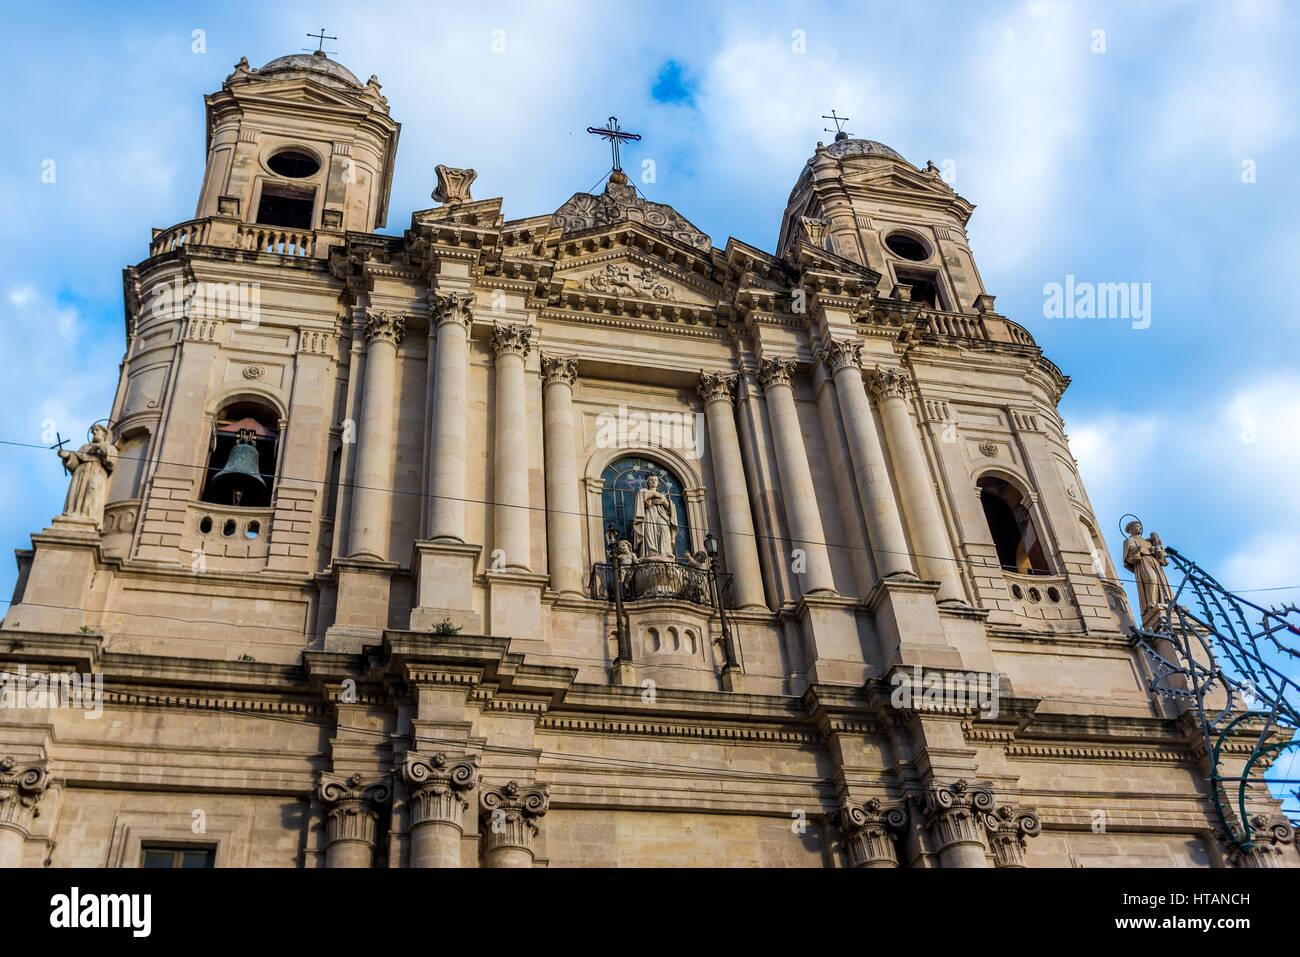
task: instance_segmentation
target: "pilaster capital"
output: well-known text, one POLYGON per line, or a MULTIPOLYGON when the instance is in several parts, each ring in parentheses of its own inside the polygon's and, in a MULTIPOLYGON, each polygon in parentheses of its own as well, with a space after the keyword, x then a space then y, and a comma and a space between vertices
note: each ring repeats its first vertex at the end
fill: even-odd
POLYGON ((912 387, 912 380, 906 373, 899 369, 883 369, 878 364, 875 369, 866 373, 866 382, 878 401, 893 398, 905 398, 907 393, 912 387))
POLYGON ((905 806, 898 805, 887 808, 879 798, 873 798, 861 805, 846 801, 840 808, 840 827, 846 838, 852 867, 879 866, 897 866, 898 862, 894 841, 906 825, 908 816, 905 806))
POLYGON ((461 814, 468 806, 462 795, 478 783, 478 755, 449 756, 442 752, 426 756, 409 751, 399 772, 410 793, 409 806, 411 827, 432 822, 460 825, 461 814))
POLYGON ((434 318, 433 328, 437 328, 449 322, 454 322, 467 331, 471 323, 476 297, 473 293, 463 292, 451 292, 446 294, 433 294, 432 299, 434 318))
POLYGON ((534 839, 538 832, 537 819, 544 816, 549 806, 550 785, 523 786, 513 780, 504 785, 480 788, 479 800, 484 848, 487 852, 502 847, 520 847, 532 851, 534 839))
POLYGON ((1037 836, 1041 831, 1041 823, 1036 809, 1002 806, 991 812, 983 814, 982 819, 995 860, 995 867, 1024 867, 1027 838, 1037 836))
POLYGON ((386 311, 370 311, 366 312, 365 333, 368 347, 378 341, 389 342, 395 346, 399 344, 405 335, 405 317, 398 312, 386 311))
POLYGON ((1285 867, 1283 856, 1285 847, 1295 844, 1295 830, 1286 817, 1280 814, 1272 815, 1257 814, 1250 819, 1251 828, 1250 837, 1251 849, 1245 852, 1233 845, 1229 857, 1235 867, 1249 869, 1268 869, 1285 867))
POLYGON ((532 345, 533 328, 524 325, 515 323, 496 323, 493 328, 492 345, 495 356, 499 358, 503 355, 516 355, 526 360, 532 345))
POLYGON ((861 371, 860 363, 863 347, 861 343, 852 341, 831 339, 818 353, 819 360, 824 363, 828 370, 832 375, 847 368, 855 369, 861 371))
POLYGON ((972 785, 962 778, 950 784, 930 783, 920 800, 927 826, 940 849, 956 844, 971 843, 983 845, 982 816, 994 810, 994 798, 991 787, 986 784, 972 785))
POLYGON ((738 378, 738 375, 701 370, 697 382, 697 391, 703 398, 706 404, 715 401, 724 401, 730 404, 734 404, 738 378))
POLYGON ((578 375, 578 359, 571 357, 553 355, 542 353, 541 358, 541 370, 544 386, 559 383, 572 387, 576 382, 578 375))
POLYGON ((392 789, 388 778, 383 776, 367 777, 357 772, 347 777, 322 771, 317 795, 326 812, 326 846, 341 841, 355 841, 374 845, 380 807, 391 800, 392 789))
POLYGON ((792 359, 778 357, 763 359, 760 363, 758 378, 761 386, 766 392, 779 385, 790 386, 798 368, 798 363, 792 359))
POLYGON ((0 758, 0 827, 14 827, 26 834, 32 821, 39 813, 37 806, 43 795, 48 784, 48 777, 45 761, 21 762, 11 756, 0 758))

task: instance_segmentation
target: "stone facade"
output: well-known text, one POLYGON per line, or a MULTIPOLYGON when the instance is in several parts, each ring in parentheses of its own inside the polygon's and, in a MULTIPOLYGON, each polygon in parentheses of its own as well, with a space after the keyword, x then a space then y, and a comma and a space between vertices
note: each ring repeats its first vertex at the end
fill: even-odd
POLYGON ((671 207, 646 201, 617 173, 599 195, 576 194, 554 213, 505 222, 499 199, 473 199, 474 171, 437 167, 436 207, 415 212, 402 236, 383 234, 398 129, 379 90, 322 55, 289 55, 255 71, 242 61, 208 103, 208 162, 195 219, 155 233, 147 259, 125 271, 126 353, 108 422, 73 459, 68 510, 18 552, 20 580, 0 635, 3 669, 97 686, 98 711, 12 696, 0 710, 0 866, 139 866, 149 849, 207 849, 215 866, 668 866, 1299 866, 1292 831, 1279 823, 1254 856, 1234 854, 1218 837, 1195 723, 1145 692, 1145 666, 1125 633, 1131 617, 1055 409, 1069 381, 983 288, 965 233, 972 205, 884 145, 844 138, 814 151, 791 192, 774 254, 732 239, 720 248, 671 207))

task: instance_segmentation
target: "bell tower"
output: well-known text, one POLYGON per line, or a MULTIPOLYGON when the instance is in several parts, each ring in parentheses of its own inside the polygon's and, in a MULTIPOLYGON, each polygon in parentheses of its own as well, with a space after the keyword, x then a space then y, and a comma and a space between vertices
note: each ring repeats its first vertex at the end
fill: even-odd
POLYGON ((385 224, 400 124, 392 120, 375 76, 363 84, 349 70, 320 52, 281 56, 254 70, 242 59, 217 92, 206 96, 207 162, 195 218, 224 217, 246 224, 306 231, 321 229, 371 232, 385 224))

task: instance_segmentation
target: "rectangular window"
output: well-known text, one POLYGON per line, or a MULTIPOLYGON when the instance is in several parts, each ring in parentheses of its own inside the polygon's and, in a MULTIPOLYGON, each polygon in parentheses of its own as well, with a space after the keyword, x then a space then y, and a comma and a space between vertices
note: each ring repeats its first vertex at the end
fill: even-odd
POLYGON ((263 189, 258 209, 256 222, 260 224, 294 229, 307 230, 312 229, 315 189, 311 188, 290 186, 282 184, 266 184, 263 189))
POLYGON ((198 845, 147 845, 142 847, 141 868, 215 868, 215 847, 198 845))
POLYGON ((913 270, 895 269, 898 283, 911 286, 911 301, 921 303, 927 308, 937 310, 944 309, 935 274, 919 270, 913 270))

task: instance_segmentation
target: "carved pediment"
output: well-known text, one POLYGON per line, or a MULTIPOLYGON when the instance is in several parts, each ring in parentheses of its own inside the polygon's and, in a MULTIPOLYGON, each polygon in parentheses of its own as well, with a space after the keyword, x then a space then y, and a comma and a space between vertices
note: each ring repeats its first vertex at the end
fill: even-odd
POLYGON ((698 305, 711 305, 717 300, 684 283, 679 278, 637 257, 626 257, 564 273, 562 277, 567 288, 625 299, 648 300, 661 303, 678 303, 698 305))
POLYGON ((641 198, 633 186, 610 181, 601 195, 577 193, 557 210, 552 223, 566 234, 606 226, 615 226, 625 223, 640 223, 655 231, 697 250, 707 253, 711 248, 711 240, 669 205, 650 202, 641 198))

